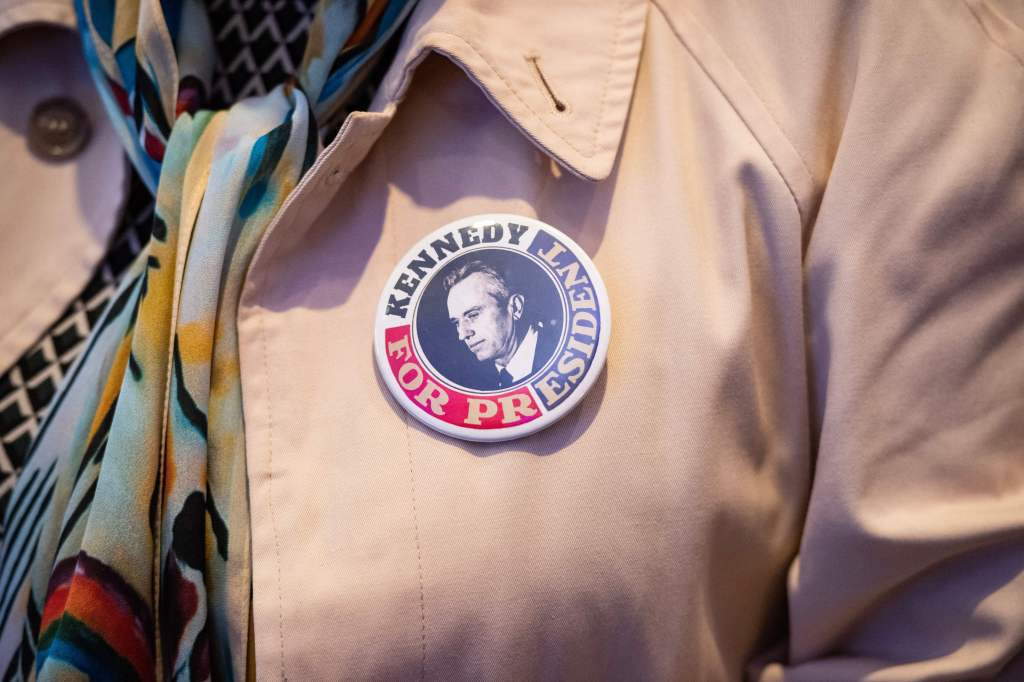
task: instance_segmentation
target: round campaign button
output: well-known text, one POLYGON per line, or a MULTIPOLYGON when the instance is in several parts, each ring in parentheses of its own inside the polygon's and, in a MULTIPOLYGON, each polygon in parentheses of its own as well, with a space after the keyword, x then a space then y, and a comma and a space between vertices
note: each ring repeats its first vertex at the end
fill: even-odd
POLYGON ((430 428, 455 437, 477 441, 499 441, 522 437, 547 427, 573 409, 595 382, 604 365, 611 329, 611 313, 607 293, 595 266, 585 252, 564 233, 538 220, 507 214, 484 214, 455 221, 426 236, 401 259, 386 282, 377 311, 374 348, 378 368, 389 390, 406 411, 430 428))

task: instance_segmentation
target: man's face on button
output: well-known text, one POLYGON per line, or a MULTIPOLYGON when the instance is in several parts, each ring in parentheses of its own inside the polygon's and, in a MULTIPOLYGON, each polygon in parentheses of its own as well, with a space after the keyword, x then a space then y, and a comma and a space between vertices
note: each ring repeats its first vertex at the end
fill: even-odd
POLYGON ((447 303, 450 320, 457 330, 459 339, 464 342, 479 361, 492 360, 507 350, 513 338, 514 320, 510 303, 500 304, 493 292, 497 285, 489 275, 476 271, 452 286, 448 293, 447 303))

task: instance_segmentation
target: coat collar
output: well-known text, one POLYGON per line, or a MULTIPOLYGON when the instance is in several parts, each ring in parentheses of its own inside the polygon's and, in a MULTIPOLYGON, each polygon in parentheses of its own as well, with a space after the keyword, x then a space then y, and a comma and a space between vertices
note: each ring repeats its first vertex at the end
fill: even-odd
POLYGON ((71 0, 0 0, 0 39, 10 32, 29 25, 38 24, 45 24, 61 26, 72 29, 75 27, 75 15, 71 0))
POLYGON ((419 0, 374 106, 400 101, 410 85, 415 68, 431 51, 443 54, 460 66, 519 130, 572 173, 589 180, 602 180, 610 174, 617 154, 633 90, 646 18, 646 0, 515 0, 507 3, 494 0, 419 0))
MULTIPOLYGON (((645 24, 647 0, 420 0, 409 21, 396 55, 380 89, 381 108, 402 98, 409 86, 416 67, 430 52, 442 53, 462 68, 513 124, 535 144, 571 172, 587 180, 603 180, 610 174, 617 154, 633 90, 645 24)), ((27 23, 41 21, 74 26, 74 18, 70 0, 0 0, 0 33, 27 23)))

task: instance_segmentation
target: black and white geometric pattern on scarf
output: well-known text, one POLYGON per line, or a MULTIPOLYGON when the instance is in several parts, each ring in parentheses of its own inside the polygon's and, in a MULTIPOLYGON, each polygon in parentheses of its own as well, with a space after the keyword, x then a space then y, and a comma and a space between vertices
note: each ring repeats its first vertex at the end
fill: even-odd
POLYGON ((316 0, 210 0, 207 7, 218 55, 211 96, 212 108, 223 108, 245 97, 264 94, 283 81, 296 70, 301 61, 305 47, 308 29, 316 7, 316 0))
MULTIPOLYGON (((224 108, 243 98, 267 93, 296 71, 304 52, 308 31, 318 0, 209 0, 207 8, 218 54, 210 99, 211 108, 224 108)), ((389 44, 380 50, 368 66, 370 72, 356 92, 351 93, 341 109, 333 115, 332 120, 320 122, 322 139, 325 145, 334 137, 346 115, 351 111, 364 110, 368 107, 400 41, 401 31, 396 31, 389 44)), ((360 0, 359 14, 366 13, 365 0, 360 0)))

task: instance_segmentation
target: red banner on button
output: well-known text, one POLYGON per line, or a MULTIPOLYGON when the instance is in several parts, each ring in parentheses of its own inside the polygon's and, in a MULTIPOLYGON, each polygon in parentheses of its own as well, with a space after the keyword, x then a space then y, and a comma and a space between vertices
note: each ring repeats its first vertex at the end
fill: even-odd
POLYGON ((385 329, 385 348, 391 372, 402 391, 423 411, 452 425, 476 429, 489 429, 506 428, 529 422, 541 415, 541 410, 527 387, 499 394, 480 395, 460 392, 444 385, 426 369, 417 357, 411 336, 411 329, 408 324, 385 329))

